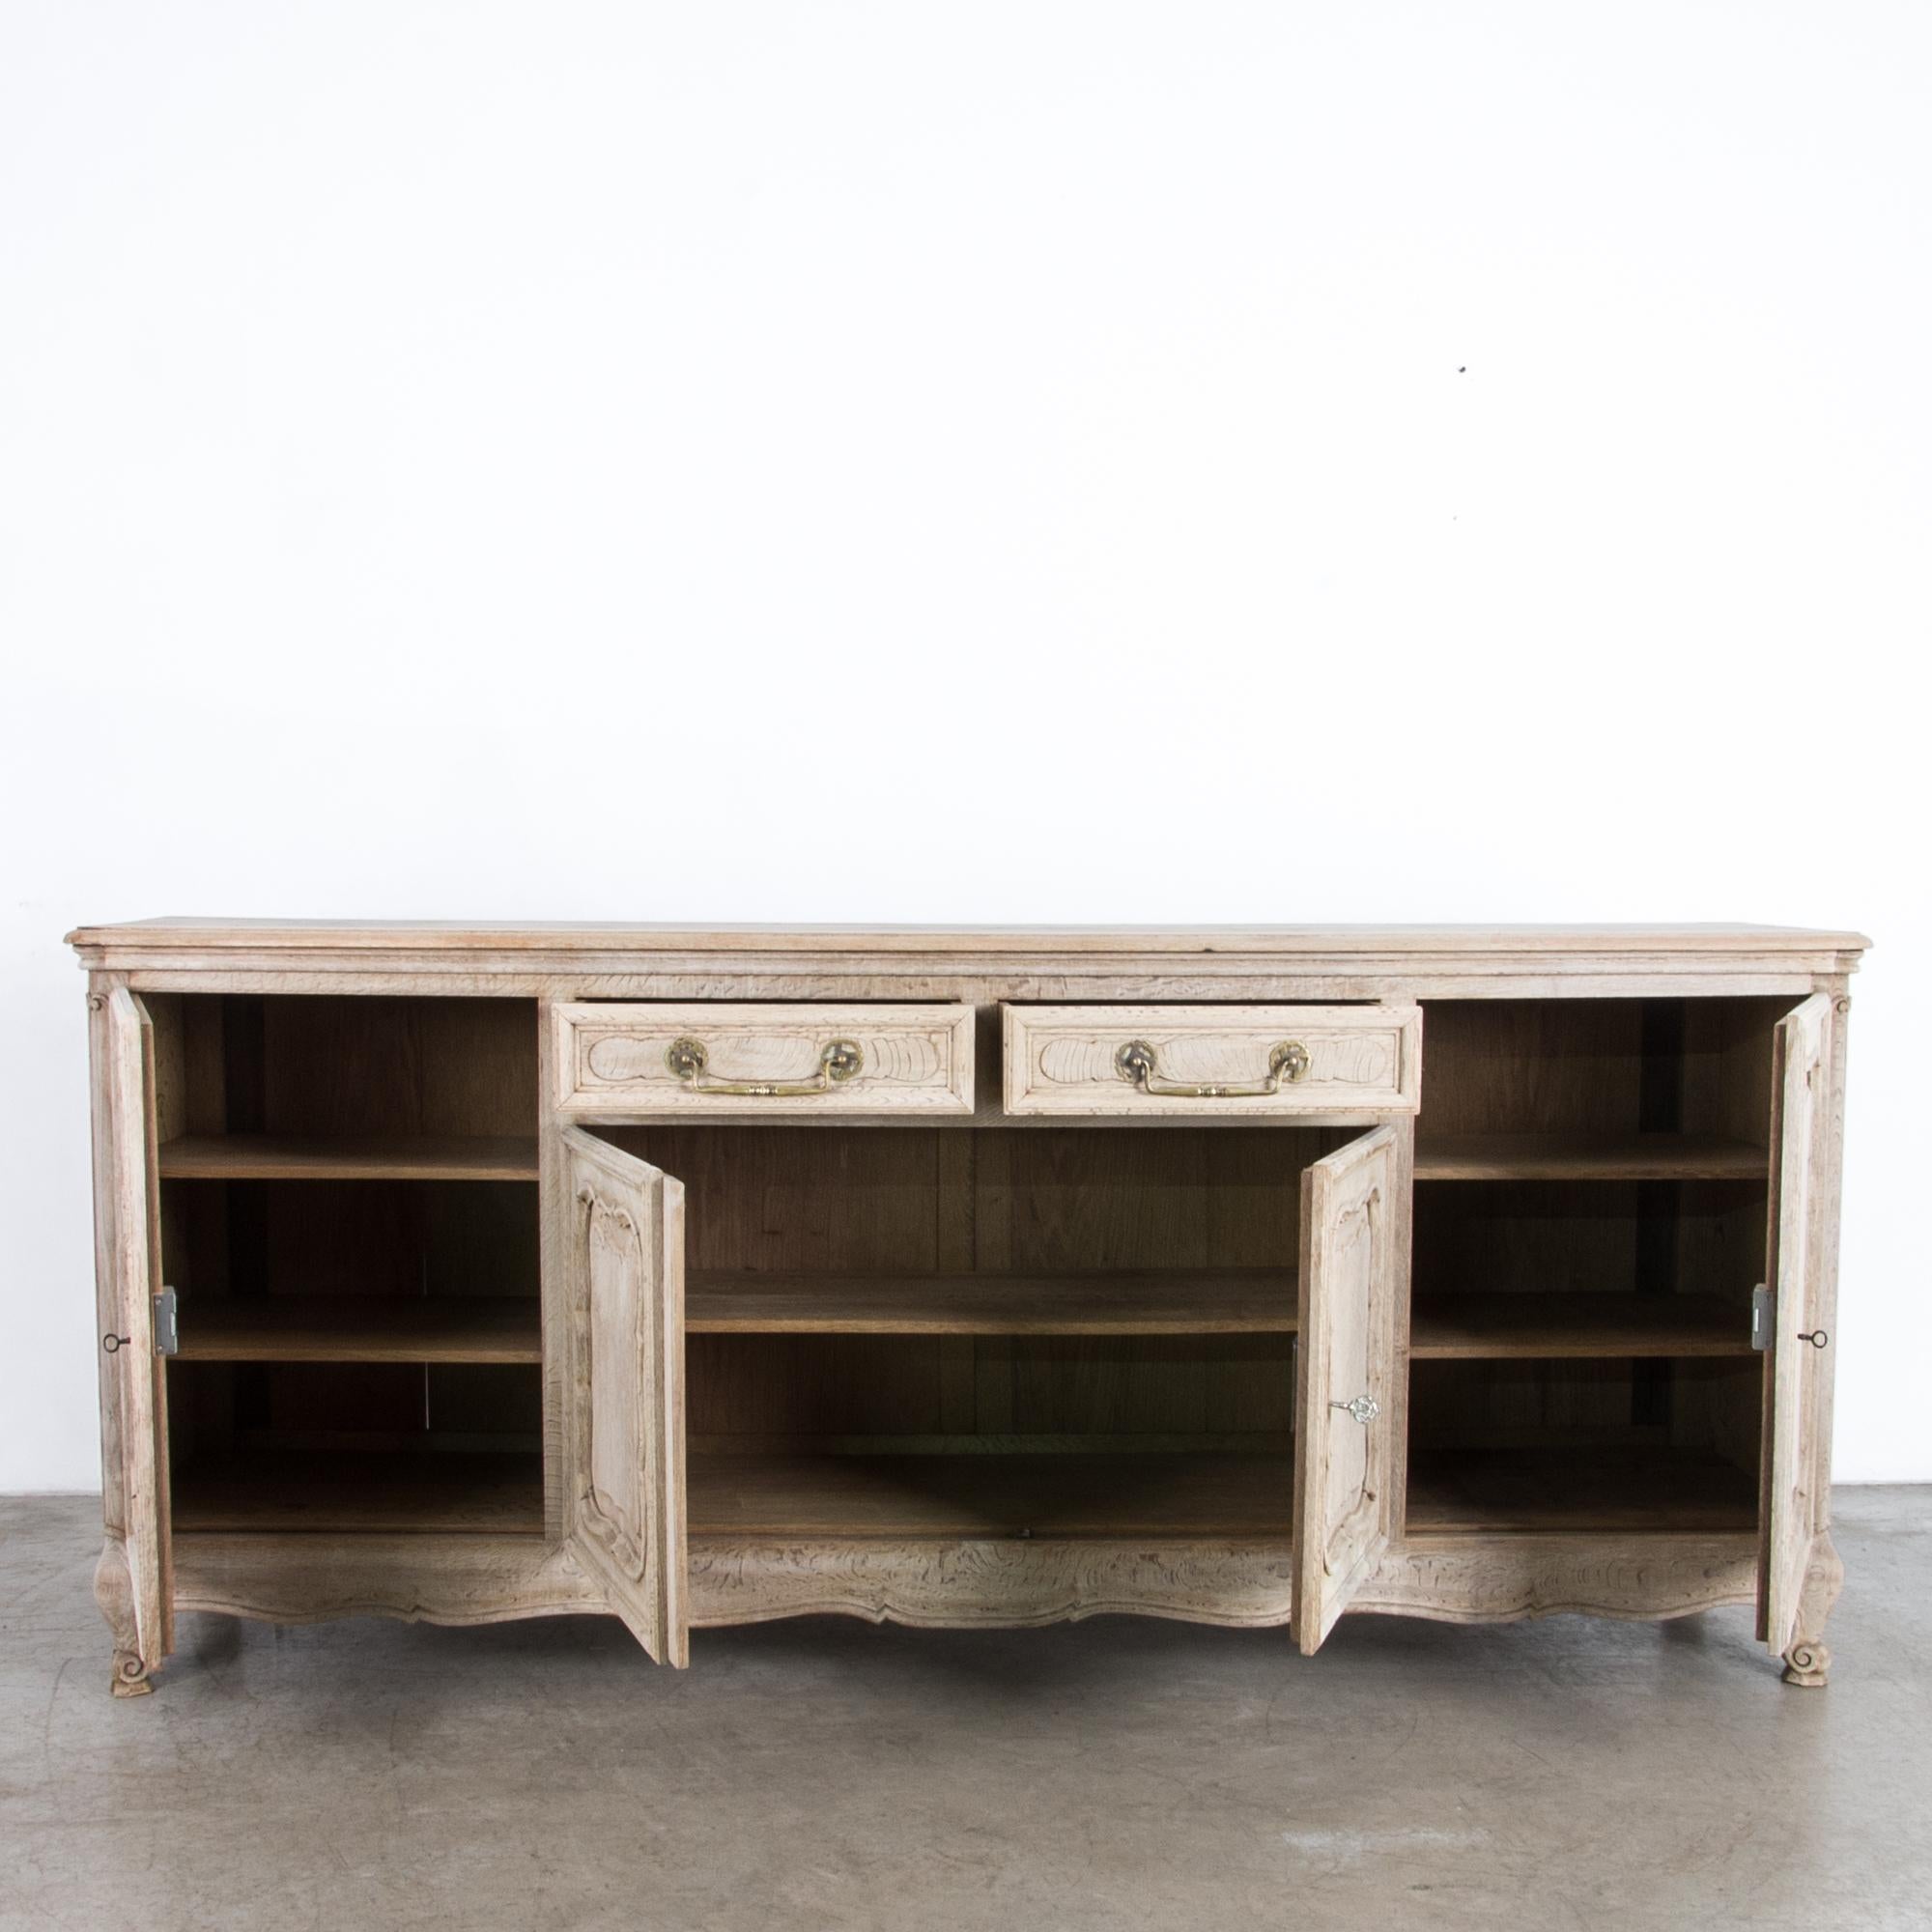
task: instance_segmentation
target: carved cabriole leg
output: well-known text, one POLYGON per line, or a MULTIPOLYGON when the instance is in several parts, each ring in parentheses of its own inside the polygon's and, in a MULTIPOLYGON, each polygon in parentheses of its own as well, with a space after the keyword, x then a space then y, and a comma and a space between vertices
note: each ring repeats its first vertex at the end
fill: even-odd
POLYGON ((117 1698, 149 1694, 155 1688, 148 1679, 149 1666, 140 1657, 131 1577, 123 1542, 111 1534, 105 1538, 95 1575, 95 1597, 113 1636, 114 1652, 111 1690, 117 1698))
POLYGON ((1832 1653, 1822 1639, 1823 1629, 1843 1584, 1844 1569, 1828 1533, 1814 1543, 1801 1603, 1797 1637, 1784 1654, 1784 1683, 1806 1688, 1824 1688, 1828 1681, 1832 1653))

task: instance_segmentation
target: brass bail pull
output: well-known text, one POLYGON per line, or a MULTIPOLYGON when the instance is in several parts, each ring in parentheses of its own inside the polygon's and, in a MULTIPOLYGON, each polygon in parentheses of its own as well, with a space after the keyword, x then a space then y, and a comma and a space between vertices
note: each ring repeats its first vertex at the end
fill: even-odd
POLYGON ((864 1054, 858 1042, 840 1038, 827 1042, 821 1049, 817 1074, 804 1081, 733 1081, 712 1078, 707 1074, 708 1051, 703 1041, 686 1036, 672 1042, 665 1054, 666 1066, 694 1094, 761 1097, 799 1097, 827 1093, 836 1085, 854 1079, 863 1069, 864 1054))
POLYGON ((1189 1083, 1168 1080, 1158 1073, 1156 1049, 1147 1041, 1138 1039, 1124 1042, 1115 1054, 1115 1066, 1120 1078, 1151 1095, 1206 1098, 1264 1097, 1277 1094, 1284 1083, 1294 1084, 1306 1078, 1312 1060, 1303 1042, 1289 1040, 1277 1042, 1270 1050, 1267 1076, 1258 1083, 1189 1083))

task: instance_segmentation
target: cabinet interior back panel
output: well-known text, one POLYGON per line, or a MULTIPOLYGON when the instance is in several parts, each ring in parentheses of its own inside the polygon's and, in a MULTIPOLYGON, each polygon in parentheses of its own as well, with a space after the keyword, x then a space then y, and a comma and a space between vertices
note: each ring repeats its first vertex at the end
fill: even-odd
POLYGON ((1418 1299, 1466 1293, 1666 1293, 1744 1294, 1764 1276, 1766 1185, 1753 1181, 1569 1182, 1533 1180, 1419 1186, 1414 1210, 1413 1293, 1418 1299))
POLYGON ((484 1136, 535 1134, 538 1115, 536 1002, 524 999, 389 997, 152 995, 164 1141, 182 1134, 268 1134, 289 1136, 484 1136))
POLYGON ((1293 1268, 1296 1264, 1300 1171, 1350 1137, 1349 1128, 1142 1129, 1128 1133, 1100 1128, 974 1129, 736 1126, 600 1128, 611 1142, 681 1179, 686 1189, 687 1265, 694 1270, 851 1273, 1047 1273, 1123 1269, 1242 1267, 1293 1268))
POLYGON ((694 1452, 781 1446, 865 1450, 890 1438, 901 1449, 992 1449, 1023 1439, 1035 1449, 1091 1447, 1113 1437, 1139 1448, 1215 1446, 1224 1437, 1286 1438, 1293 1426, 1293 1342, 1288 1336, 1065 1337, 694 1336, 687 1345, 687 1416, 694 1452))
POLYGON ((1660 1131, 1707 1134, 1763 1145, 1769 1132, 1771 1032, 1794 1002, 1783 997, 1644 1000, 1434 1001, 1425 1003, 1422 1130, 1428 1136, 1533 1133, 1614 1137, 1660 1131))

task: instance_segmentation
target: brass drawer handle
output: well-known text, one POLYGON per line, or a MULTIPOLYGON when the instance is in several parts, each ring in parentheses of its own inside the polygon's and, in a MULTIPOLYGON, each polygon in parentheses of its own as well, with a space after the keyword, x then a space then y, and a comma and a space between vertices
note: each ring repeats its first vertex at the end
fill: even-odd
POLYGON ((792 1082, 755 1082, 717 1080, 706 1077, 707 1050, 702 1041, 685 1036, 672 1042, 666 1052, 666 1065, 692 1093, 758 1097, 797 1097, 826 1093, 834 1086, 853 1079, 863 1070, 863 1052, 858 1043, 847 1039, 834 1039, 821 1048, 818 1074, 810 1080, 792 1082))
POLYGON ((1277 1094, 1284 1083, 1299 1083, 1310 1070, 1311 1060, 1307 1048, 1299 1041, 1280 1041, 1270 1050, 1267 1078, 1256 1084, 1186 1083, 1164 1080, 1157 1075, 1155 1048, 1144 1040, 1131 1040, 1119 1047, 1114 1060, 1120 1077, 1148 1094, 1191 1097, 1261 1097, 1277 1094))

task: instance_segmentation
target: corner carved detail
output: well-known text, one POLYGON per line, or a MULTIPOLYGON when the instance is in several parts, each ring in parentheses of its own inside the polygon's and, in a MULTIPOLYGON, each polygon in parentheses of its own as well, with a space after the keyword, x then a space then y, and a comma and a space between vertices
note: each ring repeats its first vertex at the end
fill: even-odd
POLYGON ((1823 1688, 1828 1684, 1832 1654, 1824 1643, 1801 1640, 1793 1645, 1784 1655, 1783 1682, 1802 1688, 1823 1688))
POLYGON ((114 1652, 110 1689, 114 1697, 132 1697, 151 1693, 155 1686, 149 1680, 149 1664, 140 1654, 132 1580, 124 1544, 111 1535, 104 1540, 94 1577, 95 1598, 113 1638, 114 1652))
POLYGON ((1801 1688, 1826 1688, 1832 1662, 1832 1652, 1822 1639, 1823 1630, 1843 1584, 1844 1567, 1829 1535, 1822 1535, 1814 1545, 1800 1605, 1797 1635, 1784 1657, 1783 1682, 1801 1688))

